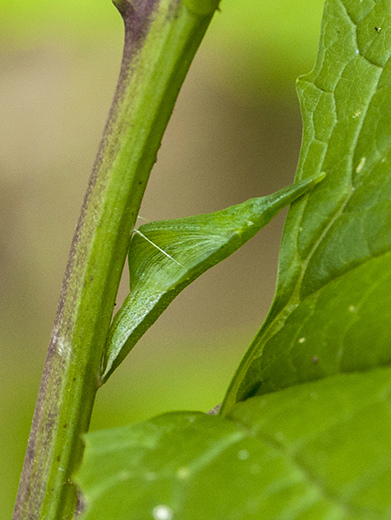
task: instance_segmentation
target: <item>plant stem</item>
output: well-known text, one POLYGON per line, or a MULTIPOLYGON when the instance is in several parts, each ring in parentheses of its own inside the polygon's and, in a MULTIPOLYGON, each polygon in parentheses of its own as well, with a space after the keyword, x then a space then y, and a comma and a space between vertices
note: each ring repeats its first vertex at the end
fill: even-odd
POLYGON ((117 0, 116 5, 125 22, 125 39, 123 60, 118 85, 76 229, 64 278, 54 327, 45 364, 14 513, 13 520, 60 519, 73 519, 77 501, 77 493, 70 477, 81 461, 83 449, 81 434, 87 431, 100 376, 100 367, 119 283, 128 249, 130 234, 133 229, 147 181, 182 82, 216 8, 220 0, 203 0, 198 3, 190 0, 117 0))

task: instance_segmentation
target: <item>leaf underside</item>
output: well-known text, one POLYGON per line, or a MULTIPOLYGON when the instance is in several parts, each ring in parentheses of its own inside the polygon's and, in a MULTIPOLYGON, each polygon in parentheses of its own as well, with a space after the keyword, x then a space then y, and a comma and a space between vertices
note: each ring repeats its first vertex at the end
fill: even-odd
POLYGON ((299 78, 297 85, 304 122, 303 139, 296 180, 304 179, 318 171, 325 171, 327 175, 316 191, 291 206, 286 222, 280 254, 279 274, 275 298, 267 319, 246 354, 232 382, 223 405, 223 414, 235 403, 251 395, 266 393, 305 381, 389 364, 391 357, 391 98, 391 2, 385 1, 333 0, 326 2, 318 57, 313 72, 299 78))
POLYGON ((86 435, 86 458, 77 477, 88 505, 82 519, 200 520, 388 520, 391 516, 391 367, 391 223, 391 3, 387 0, 328 0, 325 6, 318 57, 314 70, 297 81, 303 117, 303 140, 297 175, 298 181, 324 170, 328 176, 311 193, 291 205, 283 237, 276 294, 270 313, 242 362, 230 386, 219 417, 189 412, 169 414, 123 428, 86 435))

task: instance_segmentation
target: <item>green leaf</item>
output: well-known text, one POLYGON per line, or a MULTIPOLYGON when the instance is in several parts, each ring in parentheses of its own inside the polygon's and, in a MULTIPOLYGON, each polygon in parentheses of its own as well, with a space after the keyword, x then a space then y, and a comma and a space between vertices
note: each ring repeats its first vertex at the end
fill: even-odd
POLYGON ((318 170, 327 172, 326 180, 305 198, 293 204, 287 218, 280 255, 278 282, 274 303, 264 324, 244 358, 232 382, 223 405, 223 411, 228 410, 234 403, 254 394, 268 392, 298 383, 339 373, 365 369, 391 363, 391 294, 390 288, 391 266, 391 30, 391 3, 387 1, 330 0, 326 2, 317 61, 313 71, 299 79, 298 88, 304 124, 302 148, 296 178, 301 181, 318 170))
POLYGON ((324 178, 324 174, 319 174, 304 181, 285 188, 269 196, 251 199, 243 203, 218 212, 179 219, 153 222, 140 227, 133 237, 129 248, 130 293, 113 321, 108 340, 102 374, 102 382, 106 381, 111 374, 127 355, 139 339, 181 291, 204 272, 229 256, 251 238, 288 204, 305 193, 324 178))
POLYGON ((390 408, 391 386, 391 369, 377 369, 370 372, 335 376, 328 379, 296 386, 271 394, 256 397, 234 406, 226 418, 188 412, 167 414, 139 424, 116 429, 87 434, 84 463, 75 480, 81 487, 87 507, 81 519, 152 520, 242 520, 300 520, 388 520, 391 515, 391 495, 388 490, 391 474, 391 417, 390 408))

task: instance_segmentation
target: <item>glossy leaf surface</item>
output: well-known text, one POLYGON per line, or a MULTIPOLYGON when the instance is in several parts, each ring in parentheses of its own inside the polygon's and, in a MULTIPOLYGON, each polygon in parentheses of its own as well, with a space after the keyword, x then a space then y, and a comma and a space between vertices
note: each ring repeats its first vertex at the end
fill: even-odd
POLYGON ((306 198, 293 204, 287 218, 280 255, 278 283, 274 302, 265 322, 239 367, 223 406, 225 411, 236 402, 254 394, 268 392, 298 383, 338 373, 365 369, 390 363, 391 357, 391 102, 391 2, 332 0, 326 3, 317 62, 313 71, 299 79, 298 84, 304 127, 301 153, 296 179, 303 179, 317 171, 325 171, 327 176, 323 183, 306 198))
POLYGON ((87 434, 85 461, 77 479, 83 490, 87 509, 81 520, 99 519, 104 520, 197 520, 280 519, 387 520, 391 514, 391 495, 388 490, 391 474, 391 415, 390 411, 391 369, 378 369, 360 374, 340 375, 328 379, 296 386, 271 394, 256 397, 234 406, 227 418, 189 412, 167 414, 142 423, 122 428, 87 434))
POLYGON ((324 174, 319 174, 268 196, 251 199, 243 203, 218 212, 179 219, 154 222, 141 226, 132 238, 129 255, 130 285, 130 293, 115 318, 109 335, 102 379, 105 381, 131 350, 138 340, 181 291, 204 272, 233 253, 250 239, 287 205, 323 179, 324 174))

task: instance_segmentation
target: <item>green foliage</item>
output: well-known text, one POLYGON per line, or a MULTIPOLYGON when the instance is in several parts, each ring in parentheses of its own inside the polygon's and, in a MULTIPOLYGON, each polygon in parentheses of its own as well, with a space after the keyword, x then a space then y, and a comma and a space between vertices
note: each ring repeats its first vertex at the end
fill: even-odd
POLYGON ((188 412, 167 414, 136 425, 88 434, 84 466, 78 476, 89 507, 82 520, 102 519, 131 520, 142 519, 220 520, 272 518, 345 520, 350 519, 387 520, 391 513, 391 496, 388 489, 391 476, 391 454, 388 446, 391 435, 391 417, 389 407, 391 392, 391 369, 380 369, 369 372, 330 378, 289 388, 282 391, 250 399, 235 406, 226 418, 188 412))
MULTIPOLYGON (((164 415, 129 427, 86 435, 85 461, 77 477, 88 506, 83 518, 150 519, 315 519, 388 519, 391 514, 391 500, 389 490, 391 453, 390 374, 390 348, 391 202, 391 103, 391 5, 386 2, 328 0, 325 9, 318 58, 313 72, 299 79, 298 88, 305 127, 297 177, 297 182, 324 170, 328 176, 317 188, 291 205, 284 233, 275 299, 267 319, 242 362, 226 396, 220 417, 187 412, 164 415)), ((174 246, 170 225, 163 222, 163 230, 171 232, 159 243, 159 224, 144 226, 149 238, 181 260, 187 255, 179 250, 187 242, 179 239, 174 246)), ((163 255, 155 266, 168 265, 180 280, 180 267, 163 255)), ((150 245, 137 236, 135 252, 150 251, 150 245)), ((131 273, 138 261, 131 256, 131 273)))
MULTIPOLYGON (((307 179, 316 172, 325 171, 328 177, 314 190, 293 204, 286 223, 280 258, 278 283, 274 303, 264 324, 237 371, 223 405, 223 414, 217 417, 187 412, 168 414, 129 427, 86 435, 85 461, 77 477, 88 506, 83 518, 150 519, 315 519, 388 519, 391 514, 391 498, 388 487, 391 476, 390 368, 384 367, 390 363, 391 282, 391 177, 391 64, 391 4, 330 0, 326 4, 317 63, 313 71, 300 79, 298 85, 305 130, 296 180, 307 179)), ((172 241, 176 226, 165 223, 144 227, 148 237, 181 261, 187 257, 185 240, 172 241), (168 232, 159 243, 161 229, 168 232)), ((180 282, 181 267, 163 255, 151 269, 167 264, 180 282)), ((138 237, 134 254, 150 253, 150 245, 138 237)), ((139 261, 131 256, 131 273, 139 261)), ((190 230, 191 242, 198 238, 190 230)), ((202 243, 199 252, 206 254, 202 243)), ((195 265, 200 261, 196 252, 195 265)))
POLYGON ((391 5, 387 2, 341 2, 334 0, 326 3, 318 57, 314 70, 298 80, 298 88, 304 123, 303 141, 297 175, 298 181, 320 170, 327 172, 327 177, 317 190, 293 205, 287 219, 281 250, 278 283, 275 299, 268 317, 241 364, 225 400, 226 408, 254 393, 264 393, 305 381, 337 374, 376 367, 390 362, 391 350, 389 329, 391 302, 390 280, 391 270, 391 179, 390 175, 391 155, 391 59, 391 5), (314 356, 319 360, 316 364, 310 362, 314 356))
POLYGON ((288 204, 307 191, 324 178, 324 173, 296 184, 285 188, 272 195, 249 200, 243 203, 215 213, 172 220, 155 222, 141 226, 131 240, 129 252, 130 292, 115 318, 109 334, 102 376, 102 380, 106 381, 113 371, 123 360, 144 333, 182 290, 208 269, 229 256, 251 238, 288 204))

